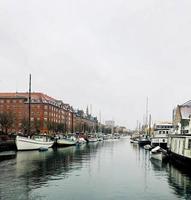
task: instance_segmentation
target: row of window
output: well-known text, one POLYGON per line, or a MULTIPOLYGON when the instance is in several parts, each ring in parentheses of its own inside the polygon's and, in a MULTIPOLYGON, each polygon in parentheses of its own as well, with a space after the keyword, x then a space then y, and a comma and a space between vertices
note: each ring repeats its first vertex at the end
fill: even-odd
POLYGON ((23 100, 19 99, 21 100, 14 100, 16 99, 12 100, 9 99, 5 100, 0 100, 0 103, 23 103, 23 100))
POLYGON ((172 125, 168 126, 163 126, 157 125, 156 128, 159 129, 172 129, 174 127, 172 125))

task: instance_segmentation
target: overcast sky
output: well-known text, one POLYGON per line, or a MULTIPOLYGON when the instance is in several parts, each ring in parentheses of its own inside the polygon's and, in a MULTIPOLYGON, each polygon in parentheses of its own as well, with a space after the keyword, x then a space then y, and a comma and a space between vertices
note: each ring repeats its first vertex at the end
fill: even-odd
POLYGON ((6 92, 27 91, 29 74, 32 73, 32 90, 45 93, 72 105, 77 108, 85 109, 87 105, 92 104, 93 113, 97 116, 100 110, 102 114, 102 120, 113 119, 120 125, 124 125, 130 128, 135 128, 137 119, 142 123, 145 112, 147 95, 149 99, 149 111, 152 115, 152 121, 171 120, 172 110, 177 104, 183 103, 191 98, 191 0, 185 0, 61 0, 0 0, 0 91, 6 92))

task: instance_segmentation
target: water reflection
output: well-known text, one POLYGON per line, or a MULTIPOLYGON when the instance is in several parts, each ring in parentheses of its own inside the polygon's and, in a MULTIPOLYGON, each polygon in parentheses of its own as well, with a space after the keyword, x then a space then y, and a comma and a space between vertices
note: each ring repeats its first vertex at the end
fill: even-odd
POLYGON ((191 199, 191 179, 190 175, 171 164, 162 162, 155 160, 150 160, 149 152, 138 146, 130 144, 128 140, 120 140, 118 141, 110 141, 94 143, 75 147, 62 148, 43 152, 34 151, 28 152, 18 152, 15 159, 4 161, 0 163, 0 199, 16 200, 37 199, 70 199, 85 200, 90 198, 95 200, 102 199, 114 200, 118 199, 122 200, 131 199, 151 200, 156 199, 164 200, 169 199, 191 199))
POLYGON ((191 198, 191 176, 190 172, 177 166, 174 164, 163 162, 156 160, 151 160, 153 170, 159 173, 160 171, 160 176, 162 172, 165 173, 170 187, 172 188, 175 194, 178 198, 183 199, 190 200, 191 198))
POLYGON ((7 199, 29 199, 29 194, 31 190, 42 186, 47 184, 47 181, 54 180, 58 180, 68 178, 74 170, 78 170, 82 167, 82 163, 89 163, 94 156, 91 154, 96 154, 99 144, 93 144, 91 145, 83 145, 79 147, 73 147, 63 148, 52 150, 45 152, 32 151, 26 152, 18 152, 16 158, 11 160, 0 163, 1 172, 0 175, 0 198, 7 199))

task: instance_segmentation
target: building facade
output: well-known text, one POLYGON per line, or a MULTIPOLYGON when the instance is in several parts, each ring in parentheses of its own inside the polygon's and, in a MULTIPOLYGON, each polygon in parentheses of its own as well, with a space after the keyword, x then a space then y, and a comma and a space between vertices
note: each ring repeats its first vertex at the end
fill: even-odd
MULTIPOLYGON (((34 132, 38 131, 39 132, 48 133, 53 131, 53 129, 56 129, 56 126, 62 126, 63 131, 68 131, 68 132, 72 131, 73 115, 73 111, 72 107, 68 104, 63 103, 61 100, 57 100, 45 94, 41 93, 31 93, 31 130, 34 132)), ((8 131, 15 132, 21 132, 26 131, 27 127, 27 123, 29 118, 29 93, 0 93, 0 113, 11 113, 14 117, 14 122, 12 128, 8 131)))
MULTIPOLYGON (((82 110, 74 111, 73 107, 65 103, 61 100, 57 100, 45 94, 41 93, 31 93, 31 113, 30 117, 31 127, 31 132, 39 132, 49 134, 53 134, 56 132, 64 133, 79 132, 88 132, 95 131, 98 123, 97 118, 87 114, 82 110)), ((14 118, 13 122, 12 127, 9 128, 9 132, 27 132, 29 121, 29 93, 0 93, 0 114, 5 113, 11 113, 14 118)))

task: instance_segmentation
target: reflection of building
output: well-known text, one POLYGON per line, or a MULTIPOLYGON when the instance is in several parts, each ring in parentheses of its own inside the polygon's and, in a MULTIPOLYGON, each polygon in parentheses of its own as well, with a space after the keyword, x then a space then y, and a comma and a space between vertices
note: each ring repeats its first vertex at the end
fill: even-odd
POLYGON ((190 191, 191 184, 191 180, 188 174, 185 174, 185 172, 182 172, 172 166, 169 169, 169 178, 168 178, 170 186, 173 188, 176 194, 179 198, 191 199, 191 189, 190 191))

